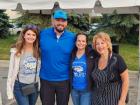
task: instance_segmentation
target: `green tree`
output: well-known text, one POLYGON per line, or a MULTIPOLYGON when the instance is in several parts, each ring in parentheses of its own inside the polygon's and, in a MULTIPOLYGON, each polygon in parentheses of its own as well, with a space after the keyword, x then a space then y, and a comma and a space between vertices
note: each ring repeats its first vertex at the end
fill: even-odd
MULTIPOLYGON (((42 28, 51 26, 51 15, 39 14, 31 14, 27 12, 25 13, 23 13, 21 17, 20 17, 15 20, 18 25, 21 26, 19 25, 33 24, 37 25, 42 28)), ((85 14, 79 14, 72 12, 74 13, 69 14, 68 23, 69 24, 68 27, 69 30, 74 32, 78 32, 82 30, 83 31, 87 31, 89 28, 89 15, 85 14)))
POLYGON ((10 31, 8 31, 10 26, 9 21, 9 17, 4 13, 5 11, 4 10, 0 10, 0 38, 6 38, 8 36, 9 32, 10 31))
POLYGON ((87 14, 83 14, 71 13, 69 17, 68 21, 71 26, 74 26, 72 27, 80 31, 88 31, 89 27, 89 15, 87 14))
MULTIPOLYGON (((118 14, 114 12, 114 13, 110 15, 104 14, 103 15, 103 16, 100 21, 101 25, 102 26, 97 29, 98 30, 93 30, 91 34, 94 34, 98 32, 103 31, 109 33, 112 38, 113 41, 122 41, 126 40, 129 41, 129 37, 131 39, 130 37, 134 37, 131 35, 135 35, 135 38, 139 37, 138 36, 137 32, 138 24, 138 17, 139 16, 135 15, 130 14, 132 15, 124 14, 118 14)), ((133 39, 137 41, 139 40, 137 39, 133 39)), ((132 40, 131 42, 133 43, 132 40)), ((137 43, 136 41, 135 43, 137 43)))
POLYGON ((29 24, 34 24, 42 28, 47 27, 51 25, 51 16, 49 15, 35 14, 31 14, 27 12, 26 12, 24 13, 23 13, 21 17, 18 18, 14 21, 20 26, 24 25, 22 26, 29 24))

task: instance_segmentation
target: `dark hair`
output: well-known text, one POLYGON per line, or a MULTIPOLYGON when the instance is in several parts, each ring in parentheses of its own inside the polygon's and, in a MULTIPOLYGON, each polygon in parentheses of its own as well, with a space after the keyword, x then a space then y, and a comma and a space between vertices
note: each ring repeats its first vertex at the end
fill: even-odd
MULTIPOLYGON (((89 51, 88 48, 88 35, 87 34, 83 32, 80 32, 76 34, 76 42, 79 35, 84 35, 86 37, 86 41, 87 45, 86 44, 85 53, 87 57, 89 51)), ((75 46, 72 53, 75 55, 76 55, 77 50, 78 50, 76 46, 75 44, 75 46)))

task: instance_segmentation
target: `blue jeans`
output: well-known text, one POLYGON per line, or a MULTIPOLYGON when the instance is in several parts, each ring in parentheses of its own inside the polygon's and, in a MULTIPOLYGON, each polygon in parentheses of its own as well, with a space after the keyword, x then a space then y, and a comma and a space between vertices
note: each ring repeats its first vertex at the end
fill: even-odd
POLYGON ((91 105, 91 92, 90 92, 86 90, 78 90, 72 89, 71 93, 72 99, 74 105, 91 105))
POLYGON ((35 92, 35 93, 25 96, 23 95, 21 91, 21 87, 25 86, 26 84, 18 82, 19 81, 15 81, 14 90, 14 95, 18 104, 19 105, 35 105, 36 102, 38 97, 38 91, 35 92))

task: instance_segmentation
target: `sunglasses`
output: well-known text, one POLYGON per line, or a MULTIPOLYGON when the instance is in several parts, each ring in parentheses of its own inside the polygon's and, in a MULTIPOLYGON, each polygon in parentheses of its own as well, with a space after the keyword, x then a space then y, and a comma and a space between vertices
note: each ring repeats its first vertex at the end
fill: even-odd
POLYGON ((26 25, 25 28, 28 29, 32 29, 39 30, 39 27, 35 25, 26 25))

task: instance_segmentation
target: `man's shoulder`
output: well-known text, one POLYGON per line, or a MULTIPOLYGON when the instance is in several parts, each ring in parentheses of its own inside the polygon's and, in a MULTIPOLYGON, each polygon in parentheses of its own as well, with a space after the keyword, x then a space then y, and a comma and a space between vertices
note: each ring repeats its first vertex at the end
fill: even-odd
POLYGON ((68 30, 66 30, 64 31, 67 36, 75 38, 76 34, 75 33, 68 30))
POLYGON ((51 33, 52 36, 53 32, 53 28, 51 26, 50 28, 46 28, 41 30, 40 35, 40 39, 44 39, 44 37, 48 37, 51 33))
POLYGON ((71 35, 75 35, 75 33, 66 29, 65 32, 66 33, 71 35))
POLYGON ((47 28, 45 28, 41 30, 41 36, 43 34, 52 32, 53 28, 51 27, 47 28))

